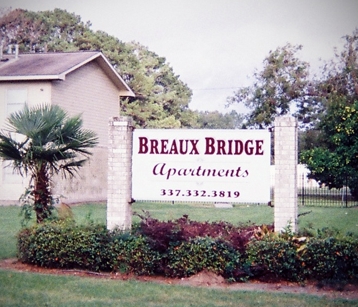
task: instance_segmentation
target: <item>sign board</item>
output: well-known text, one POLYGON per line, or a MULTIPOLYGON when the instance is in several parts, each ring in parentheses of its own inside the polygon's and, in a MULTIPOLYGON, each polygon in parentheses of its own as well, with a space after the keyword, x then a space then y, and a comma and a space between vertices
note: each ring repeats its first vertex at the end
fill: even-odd
POLYGON ((270 133, 265 130, 208 130, 174 129, 159 130, 155 129, 135 129, 133 135, 132 176, 132 196, 135 200, 225 202, 247 202, 260 203, 270 201, 270 133))

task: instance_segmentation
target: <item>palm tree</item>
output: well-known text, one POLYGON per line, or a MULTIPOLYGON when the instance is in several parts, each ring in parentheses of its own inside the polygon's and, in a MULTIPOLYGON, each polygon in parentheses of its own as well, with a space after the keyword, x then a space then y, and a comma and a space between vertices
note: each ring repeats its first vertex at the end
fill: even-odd
POLYGON ((13 113, 8 117, 6 128, 0 132, 0 158, 3 160, 11 161, 13 169, 23 176, 30 176, 30 181, 29 190, 33 200, 32 205, 36 213, 36 218, 38 223, 51 216, 52 209, 51 179, 52 175, 60 173, 65 176, 74 176, 76 171, 81 167, 91 154, 88 149, 94 147, 97 143, 97 138, 94 132, 82 128, 82 120, 80 115, 72 117, 69 117, 67 113, 57 105, 43 105, 32 107, 25 105, 23 110, 13 113))

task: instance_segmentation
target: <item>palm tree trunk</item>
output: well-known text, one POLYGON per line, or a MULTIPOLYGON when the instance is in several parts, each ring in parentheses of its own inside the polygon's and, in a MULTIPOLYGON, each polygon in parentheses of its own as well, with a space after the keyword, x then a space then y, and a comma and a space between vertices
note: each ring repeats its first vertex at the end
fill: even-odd
POLYGON ((37 223, 41 223, 42 222, 51 215, 50 205, 51 197, 49 186, 49 180, 46 168, 46 163, 42 163, 40 167, 37 172, 35 179, 35 184, 33 194, 34 192, 34 203, 36 215, 37 223))

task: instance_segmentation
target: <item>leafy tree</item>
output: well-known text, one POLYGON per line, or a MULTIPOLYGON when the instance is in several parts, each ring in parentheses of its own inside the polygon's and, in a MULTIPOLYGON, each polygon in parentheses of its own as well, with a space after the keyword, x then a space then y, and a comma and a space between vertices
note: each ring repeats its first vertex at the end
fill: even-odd
POLYGON ((167 63, 165 58, 159 56, 142 45, 135 42, 125 43, 103 31, 94 31, 90 29, 90 22, 84 23, 79 16, 60 9, 52 11, 34 12, 17 9, 0 18, 0 35, 4 40, 5 44, 19 44, 20 51, 34 51, 38 52, 57 51, 101 50, 113 66, 124 79, 135 93, 137 97, 124 99, 121 103, 122 114, 132 116, 137 127, 159 128, 168 128, 187 127, 192 124, 195 118, 194 113, 189 110, 189 103, 191 99, 192 92, 167 63))
POLYGON ((329 62, 325 64, 322 70, 322 78, 317 87, 319 93, 326 106, 332 101, 345 97, 346 104, 353 104, 358 98, 358 27, 352 34, 344 36, 345 42, 344 49, 340 52, 336 50, 334 58, 329 62))
POLYGON ((305 103, 309 98, 308 88, 310 84, 308 79, 309 73, 309 64, 299 59, 296 54, 303 46, 294 46, 288 44, 283 47, 280 47, 273 51, 270 51, 268 56, 264 59, 262 71, 255 71, 253 85, 247 87, 243 87, 236 91, 233 96, 228 98, 228 104, 242 103, 251 110, 246 117, 247 125, 262 128, 271 126, 276 116, 289 113, 291 107, 294 102, 298 105, 305 103))
POLYGON ((329 107, 320 125, 324 137, 321 138, 321 146, 302 152, 301 157, 301 161, 306 164, 310 171, 309 178, 313 178, 322 184, 326 185, 330 188, 341 188, 344 186, 349 186, 353 197, 358 201, 358 107, 358 101, 348 106, 344 96, 329 107))
POLYGON ((224 114, 217 111, 210 112, 208 111, 204 111, 198 112, 197 128, 206 129, 237 129, 241 127, 243 120, 243 116, 238 114, 236 111, 232 110, 231 112, 224 114))
POLYGON ((88 149, 94 147, 97 143, 97 138, 94 132, 82 129, 82 120, 79 116, 69 117, 65 111, 56 105, 50 105, 38 106, 30 108, 26 105, 22 111, 12 113, 8 118, 7 129, 0 132, 0 159, 7 161, 11 161, 14 169, 24 176, 30 176, 30 185, 29 190, 33 200, 32 206, 36 213, 37 222, 39 223, 51 216, 52 203, 51 188, 51 177, 55 174, 61 173, 65 176, 73 176, 78 169, 82 166, 91 154, 88 149))
POLYGON ((311 172, 310 177, 332 188, 340 188, 344 185, 349 186, 354 199, 358 199, 358 89, 358 30, 356 29, 352 35, 345 36, 346 43, 341 53, 336 53, 335 58, 323 67, 323 77, 317 84, 317 90, 321 99, 321 115, 320 120, 317 126, 320 132, 318 136, 318 146, 305 151, 301 155, 301 161, 306 164, 311 172))
POLYGON ((141 45, 137 43, 131 43, 126 45, 133 50, 130 53, 136 57, 129 62, 132 67, 128 67, 126 75, 127 80, 136 80, 132 87, 138 97, 134 98, 129 98, 122 103, 122 109, 125 114, 132 116, 139 127, 157 128, 178 128, 184 126, 181 120, 184 114, 188 115, 188 103, 192 93, 173 71, 172 68, 165 64, 165 58, 158 56, 141 45))

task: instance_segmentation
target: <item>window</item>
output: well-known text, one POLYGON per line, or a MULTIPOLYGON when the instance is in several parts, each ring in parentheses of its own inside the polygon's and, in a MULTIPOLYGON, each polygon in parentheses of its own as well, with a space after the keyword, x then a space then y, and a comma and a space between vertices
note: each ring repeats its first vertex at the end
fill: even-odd
MULTIPOLYGON (((7 89, 7 102, 6 106, 7 108, 6 112, 8 117, 12 113, 22 110, 27 100, 27 89, 22 88, 18 89, 7 89)), ((22 176, 14 172, 9 161, 5 162, 5 160, 2 164, 3 170, 3 183, 13 183, 15 184, 22 183, 22 176)))
POLYGON ((24 106, 27 100, 27 89, 9 89, 7 92, 7 115, 9 115, 14 112, 20 111, 24 106))

